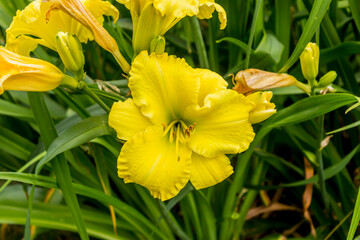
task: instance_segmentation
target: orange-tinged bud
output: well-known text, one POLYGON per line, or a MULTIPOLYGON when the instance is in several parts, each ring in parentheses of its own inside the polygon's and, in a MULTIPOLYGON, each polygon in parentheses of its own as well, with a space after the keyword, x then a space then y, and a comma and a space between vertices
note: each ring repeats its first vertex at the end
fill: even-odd
POLYGON ((238 72, 235 78, 235 86, 232 88, 241 94, 249 94, 255 91, 264 90, 295 85, 298 81, 293 76, 283 73, 274 73, 260 70, 256 69, 249 69, 242 71, 238 72))
POLYGON ((1 46, 0 47, 0 95, 6 90, 35 91, 48 91, 56 88, 61 82, 64 76, 64 74, 55 66, 45 61, 38 59, 22 56, 12 52, 1 46))

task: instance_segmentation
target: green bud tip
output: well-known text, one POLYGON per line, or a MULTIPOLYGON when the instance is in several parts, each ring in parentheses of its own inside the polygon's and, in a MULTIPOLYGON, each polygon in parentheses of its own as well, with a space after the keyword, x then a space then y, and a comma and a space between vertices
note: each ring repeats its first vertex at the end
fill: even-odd
POLYGON ((165 49, 166 41, 164 37, 162 36, 156 36, 151 40, 150 47, 150 52, 153 52, 157 54, 161 54, 164 53, 165 49))
POLYGON ((329 71, 329 72, 325 74, 325 75, 320 78, 319 82, 318 87, 322 87, 320 88, 326 87, 332 83, 337 77, 337 73, 334 71, 329 71))
POLYGON ((56 37, 56 45, 57 51, 59 54, 66 68, 70 71, 76 75, 79 75, 79 72, 83 72, 83 68, 85 63, 85 60, 81 44, 77 37, 65 32, 59 32, 56 37))

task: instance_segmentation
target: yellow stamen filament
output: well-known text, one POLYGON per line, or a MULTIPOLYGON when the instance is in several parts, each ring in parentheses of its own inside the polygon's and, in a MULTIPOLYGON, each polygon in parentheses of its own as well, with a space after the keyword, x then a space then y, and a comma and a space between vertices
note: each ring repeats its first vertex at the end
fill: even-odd
POLYGON ((174 120, 167 126, 163 123, 162 123, 164 134, 163 132, 163 136, 166 136, 169 132, 169 143, 173 143, 175 139, 176 149, 176 154, 179 159, 177 160, 180 160, 180 156, 178 155, 179 149, 179 142, 184 144, 194 131, 196 124, 197 123, 187 126, 184 121, 180 120, 174 120))
POLYGON ((180 126, 177 126, 176 141, 176 154, 178 162, 180 159, 179 152, 179 148, 180 132, 180 126))

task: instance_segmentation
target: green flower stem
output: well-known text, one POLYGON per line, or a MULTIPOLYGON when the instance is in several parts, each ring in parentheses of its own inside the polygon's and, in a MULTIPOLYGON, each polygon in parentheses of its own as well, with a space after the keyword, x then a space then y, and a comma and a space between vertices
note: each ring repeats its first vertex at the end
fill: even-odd
MULTIPOLYGON (((323 140, 324 132, 324 114, 316 119, 317 123, 318 131, 317 139, 316 154, 315 152, 316 160, 317 165, 318 163, 318 169, 319 179, 320 191, 327 211, 329 208, 329 200, 327 194, 325 181, 324 172, 323 160, 322 153, 322 148, 321 144, 323 140)), ((315 96, 316 95, 315 91, 315 87, 311 86, 311 96, 315 96)), ((314 81, 316 81, 315 78, 314 81)))
POLYGON ((110 108, 89 88, 85 82, 81 81, 78 85, 78 89, 82 90, 85 93, 89 96, 102 108, 108 113, 110 113, 110 108))
POLYGON ((310 86, 301 82, 297 81, 295 84, 296 88, 297 87, 306 93, 309 94, 311 93, 311 88, 309 87, 310 86))

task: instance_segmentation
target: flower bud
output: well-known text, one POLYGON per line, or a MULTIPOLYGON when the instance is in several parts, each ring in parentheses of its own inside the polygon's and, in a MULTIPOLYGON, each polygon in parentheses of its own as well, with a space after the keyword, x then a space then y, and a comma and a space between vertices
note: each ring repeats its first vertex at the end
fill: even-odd
POLYGON ((260 70, 256 69, 248 69, 243 71, 238 72, 235 77, 234 90, 241 94, 248 94, 255 91, 264 90, 275 88, 290 86, 294 85, 298 82, 293 76, 283 73, 274 73, 260 70))
POLYGON ((48 62, 38 59, 22 56, 12 52, 1 46, 0 47, 0 95, 6 90, 35 91, 47 91, 52 90, 59 86, 61 82, 65 75, 55 66, 48 62))
POLYGON ((67 69, 75 74, 83 71, 84 63, 85 65, 85 60, 81 44, 77 37, 70 34, 69 33, 59 32, 56 37, 56 44, 57 50, 64 64, 67 69))
POLYGON ((306 47, 302 53, 300 57, 300 60, 302 72, 304 76, 309 82, 311 86, 315 86, 316 78, 318 74, 319 58, 320 57, 319 48, 316 43, 308 43, 306 47))
POLYGON ((153 52, 158 55, 163 54, 165 50, 166 41, 164 37, 162 36, 158 36, 153 38, 150 44, 150 52, 153 52))
POLYGON ((246 98, 252 102, 255 106, 253 110, 249 113, 249 119, 252 124, 255 124, 261 122, 265 120, 271 116, 276 113, 275 104, 270 102, 272 95, 273 95, 271 91, 267 91, 269 92, 258 92, 248 95, 246 98))
POLYGON ((329 72, 325 74, 325 75, 320 78, 318 86, 319 87, 321 88, 326 87, 332 83, 337 77, 337 73, 334 71, 329 71, 329 72))

